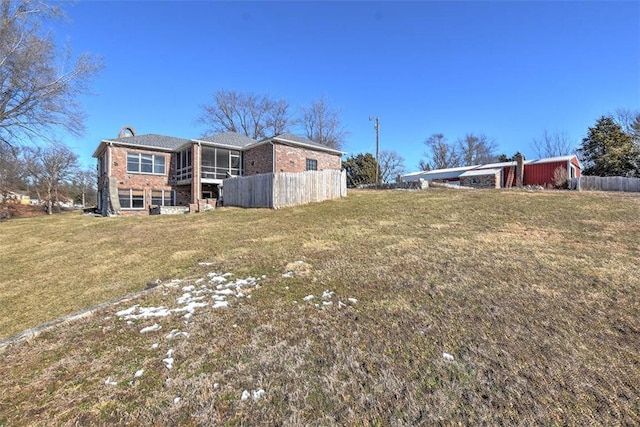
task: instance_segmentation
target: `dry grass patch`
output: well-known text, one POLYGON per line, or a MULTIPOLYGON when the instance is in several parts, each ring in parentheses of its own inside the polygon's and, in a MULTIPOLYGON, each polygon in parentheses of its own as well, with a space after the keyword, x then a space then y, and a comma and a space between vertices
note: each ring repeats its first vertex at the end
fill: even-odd
POLYGON ((640 423, 640 298, 640 235, 640 197, 594 193, 431 190, 424 192, 351 192, 347 199, 275 211, 225 209, 206 214, 171 217, 105 219, 71 216, 2 223, 3 247, 14 263, 0 280, 0 298, 13 303, 0 305, 2 330, 11 331, 66 313, 141 288, 159 277, 167 280, 136 300, 49 331, 32 340, 5 350, 0 387, 0 424, 15 425, 154 425, 431 425, 435 424, 542 425, 636 425, 640 423), (132 305, 173 307, 186 286, 207 283, 211 272, 232 272, 236 278, 267 276, 226 309, 208 308, 198 309, 188 323, 179 314, 129 323, 114 313, 132 305), (21 247, 20 236, 38 236, 57 245, 56 249, 21 247), (37 269, 40 258, 55 258, 66 268, 43 271, 37 269), (139 333, 142 328, 157 322, 163 327, 159 332, 139 333), (168 370, 162 360, 172 348, 175 364, 168 370), (188 333, 188 337, 164 338, 174 328, 188 333), (61 250, 67 251, 66 264, 56 257, 61 250), (23 274, 33 271, 37 286, 23 274), (255 401, 250 392, 265 391, 255 401), (240 399, 246 389, 251 397, 240 399), (117 385, 104 384, 110 377, 117 385))

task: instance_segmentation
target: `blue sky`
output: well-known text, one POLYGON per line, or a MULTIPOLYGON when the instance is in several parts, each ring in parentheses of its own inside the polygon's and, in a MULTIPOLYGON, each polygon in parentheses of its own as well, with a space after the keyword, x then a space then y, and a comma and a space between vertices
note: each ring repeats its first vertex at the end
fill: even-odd
POLYGON ((133 126, 139 134, 154 133, 189 138, 202 136, 204 129, 196 124, 203 104, 210 101, 215 90, 223 89, 257 93, 287 99, 294 109, 324 96, 332 107, 340 110, 345 128, 350 132, 343 150, 350 154, 375 151, 375 131, 368 116, 380 118, 380 149, 396 150, 404 157, 407 171, 415 170, 426 149, 423 141, 433 133, 443 133, 451 142, 469 133, 483 133, 497 142, 499 152, 511 155, 519 150, 529 158, 535 157, 530 142, 544 131, 564 132, 578 145, 596 119, 619 108, 640 110, 640 2, 588 2, 582 1, 560 2, 483 1, 465 2, 235 2, 87 1, 76 3, 61 3, 71 21, 54 29, 61 39, 68 39, 76 53, 89 52, 103 56, 105 68, 92 84, 93 95, 80 99, 88 115, 86 135, 82 139, 65 141, 80 154, 82 163, 93 168, 92 154, 102 138, 115 138, 123 125, 133 126))

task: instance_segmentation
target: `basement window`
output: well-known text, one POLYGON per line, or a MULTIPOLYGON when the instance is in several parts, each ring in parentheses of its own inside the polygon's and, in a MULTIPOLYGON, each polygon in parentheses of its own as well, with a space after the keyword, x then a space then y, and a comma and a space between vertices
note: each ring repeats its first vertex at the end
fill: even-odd
POLYGON ((124 189, 120 188, 118 191, 118 196, 120 204, 121 209, 125 210, 132 209, 144 209, 145 205, 145 199, 144 190, 132 189, 124 189))
POLYGON ((152 190, 151 195, 152 199, 151 204, 157 206, 175 206, 175 191, 167 190, 152 190))
POLYGON ((306 170, 309 171, 317 171, 317 160, 315 159, 306 159, 306 170))

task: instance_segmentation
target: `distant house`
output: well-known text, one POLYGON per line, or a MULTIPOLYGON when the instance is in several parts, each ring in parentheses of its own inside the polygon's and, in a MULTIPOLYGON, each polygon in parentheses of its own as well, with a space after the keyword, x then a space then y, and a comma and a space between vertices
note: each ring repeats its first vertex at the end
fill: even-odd
MULTIPOLYGON (((25 205, 29 205, 31 202, 30 196, 23 194, 9 191, 6 195, 6 200, 9 201, 25 205)), ((0 195, 0 201, 4 201, 5 200, 5 196, 1 194, 0 195)))
POLYGON ((213 203, 221 197, 221 187, 224 179, 265 173, 298 172, 313 170, 341 169, 342 152, 292 134, 282 134, 259 141, 231 132, 198 139, 187 139, 153 134, 137 135, 131 130, 129 137, 122 134, 117 138, 102 140, 92 156, 98 159, 98 209, 103 215, 114 214, 132 215, 149 213, 152 208, 182 211, 186 209, 200 210, 204 203, 213 203))
POLYGON ((522 160, 521 164, 517 161, 495 163, 425 171, 419 171, 403 175, 399 178, 403 182, 408 182, 421 180, 440 182, 478 188, 507 188, 519 185, 537 185, 545 187, 553 187, 555 183, 555 174, 563 170, 568 178, 581 177, 581 166, 578 158, 574 155, 565 156, 532 160, 522 160))

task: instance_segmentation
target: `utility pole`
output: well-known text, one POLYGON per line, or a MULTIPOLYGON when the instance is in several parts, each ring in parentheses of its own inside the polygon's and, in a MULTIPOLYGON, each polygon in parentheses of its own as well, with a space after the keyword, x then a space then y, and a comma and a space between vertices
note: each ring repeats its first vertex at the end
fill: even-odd
MULTIPOLYGON (((376 152, 375 156, 376 162, 376 169, 375 184, 376 188, 378 188, 379 182, 379 165, 378 161, 379 153, 379 118, 375 117, 375 121, 374 128, 376 132, 376 152)), ((368 121, 370 121, 374 120, 374 118, 370 116, 368 121)))

